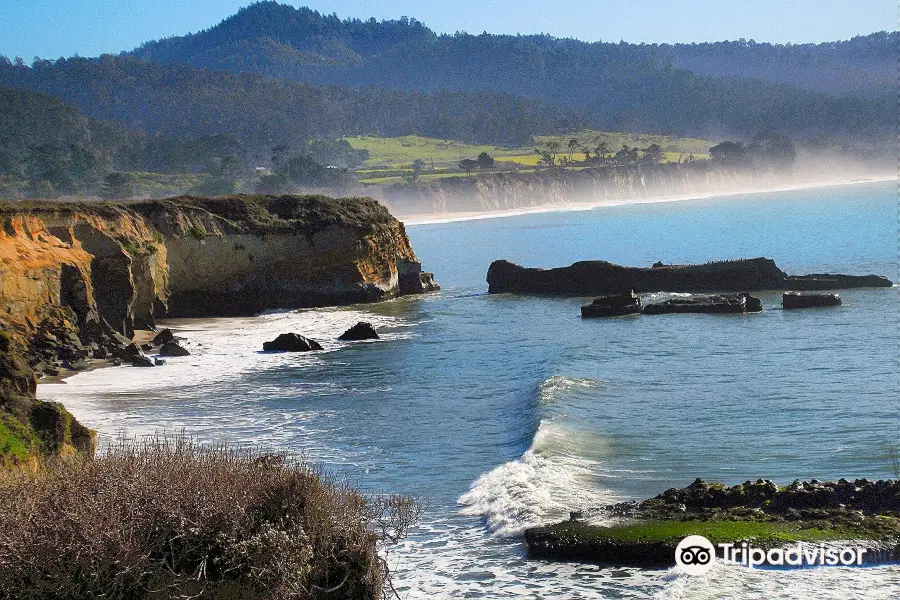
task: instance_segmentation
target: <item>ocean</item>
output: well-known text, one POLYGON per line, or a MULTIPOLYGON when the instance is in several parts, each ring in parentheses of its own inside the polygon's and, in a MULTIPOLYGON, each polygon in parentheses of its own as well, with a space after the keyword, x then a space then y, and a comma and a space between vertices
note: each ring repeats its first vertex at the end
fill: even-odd
POLYGON ((900 566, 779 571, 718 565, 705 577, 689 577, 670 571, 526 561, 520 533, 528 526, 565 519, 570 512, 628 499, 645 498, 700 478, 732 484, 762 478, 776 480, 894 477, 890 447, 900 444, 900 288, 844 290, 841 308, 781 311, 779 293, 760 293, 765 311, 749 315, 672 315, 581 320, 578 307, 589 299, 486 294, 485 274, 491 261, 502 258, 530 266, 553 267, 591 258, 638 266, 767 256, 789 273, 881 274, 900 281, 897 183, 887 182, 662 203, 652 203, 407 226, 415 251, 443 288, 440 293, 370 305, 268 313, 254 318, 170 321, 193 354, 156 369, 109 368, 76 375, 64 385, 40 385, 39 397, 62 401, 83 423, 98 430, 106 444, 119 436, 188 433, 203 441, 225 441, 299 453, 368 492, 415 494, 426 508, 411 536, 387 552, 400 598, 836 598, 893 598, 900 594, 900 566), (262 354, 261 343, 289 330, 320 340, 326 351, 312 354, 262 354), (374 323, 383 338, 361 343, 337 342, 337 336, 360 319, 374 323))

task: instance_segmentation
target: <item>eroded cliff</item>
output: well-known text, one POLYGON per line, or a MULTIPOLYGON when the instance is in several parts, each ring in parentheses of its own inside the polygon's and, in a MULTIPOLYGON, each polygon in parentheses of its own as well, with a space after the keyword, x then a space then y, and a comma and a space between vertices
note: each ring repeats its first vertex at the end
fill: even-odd
MULTIPOLYGON (((269 308, 292 308, 374 301, 438 289, 430 274, 423 272, 402 225, 381 204, 366 198, 333 199, 316 196, 236 196, 210 199, 190 197, 127 203, 77 203, 37 202, 0 204, 0 326, 5 334, 2 352, 7 368, 0 372, 0 390, 5 414, 27 428, 35 426, 28 410, 11 409, 32 395, 29 368, 52 374, 59 366, 80 369, 86 359, 111 357, 125 351, 136 328, 153 328, 155 319, 165 316, 215 316, 250 315, 269 308)), ((45 445, 47 449, 91 446, 78 435, 72 442, 73 421, 66 412, 60 438, 45 445)))
POLYGON ((684 196, 760 188, 777 184, 784 176, 770 171, 735 170, 701 160, 693 163, 610 166, 585 169, 545 169, 530 173, 500 172, 483 172, 474 177, 456 177, 415 184, 399 184, 378 190, 380 196, 396 214, 404 215, 478 211, 499 211, 582 202, 596 202, 684 196))

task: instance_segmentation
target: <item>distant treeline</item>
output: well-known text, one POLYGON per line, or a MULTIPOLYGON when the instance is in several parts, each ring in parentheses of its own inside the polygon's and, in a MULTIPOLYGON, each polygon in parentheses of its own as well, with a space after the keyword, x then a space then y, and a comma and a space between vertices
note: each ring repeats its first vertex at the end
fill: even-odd
POLYGON ((313 85, 249 75, 238 75, 183 66, 150 63, 130 57, 105 56, 98 59, 77 58, 35 62, 31 67, 0 58, 0 86, 49 94, 73 104, 90 117, 117 122, 153 134, 192 136, 227 134, 242 142, 250 152, 264 153, 278 144, 294 145, 315 138, 335 138, 347 135, 380 135, 390 137, 413 134, 464 141, 509 144, 528 143, 534 134, 580 128, 586 123, 575 116, 539 102, 496 93, 414 92, 372 87, 353 89, 313 85))
POLYGON ((751 135, 766 127, 794 135, 860 131, 890 123, 896 80, 896 52, 900 34, 883 32, 834 43, 791 45, 762 44, 749 41, 667 45, 585 42, 542 35, 438 35, 413 18, 388 21, 347 19, 271 2, 258 2, 204 32, 146 43, 132 54, 161 64, 183 64, 238 73, 254 73, 285 80, 355 87, 374 86, 417 91, 502 92, 576 111, 588 117, 594 128, 621 131, 645 131, 696 136, 751 135))

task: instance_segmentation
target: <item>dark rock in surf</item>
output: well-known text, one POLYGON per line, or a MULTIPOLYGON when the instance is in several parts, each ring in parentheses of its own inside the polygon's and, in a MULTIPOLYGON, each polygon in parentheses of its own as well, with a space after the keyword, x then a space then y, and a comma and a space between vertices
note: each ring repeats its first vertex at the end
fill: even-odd
POLYGON ((343 333, 338 339, 342 341, 357 341, 375 339, 379 339, 379 336, 373 326, 367 322, 358 322, 358 323, 343 333))
POLYGON ((175 341, 175 337, 171 330, 167 328, 168 329, 164 329, 153 337, 152 344, 156 346, 161 346, 168 343, 175 341))
POLYGON ((582 318, 591 318, 621 316, 632 314, 640 314, 642 307, 642 303, 641 298, 632 292, 621 294, 600 297, 595 299, 590 305, 581 306, 581 314, 582 318))
POLYGON ((685 298, 675 298, 659 303, 649 304, 643 308, 643 314, 654 315, 677 313, 737 314, 743 314, 749 312, 760 312, 763 308, 760 300, 748 294, 737 294, 735 295, 703 296, 696 296, 685 298))
POLYGON ((144 355, 140 355, 132 358, 130 362, 133 367, 152 367, 156 366, 154 360, 144 355))
POLYGON ((161 347, 159 352, 160 356, 171 357, 180 357, 189 356, 190 352, 176 342, 172 341, 165 344, 161 347))
POLYGON ((819 307, 827 307, 840 306, 842 302, 839 294, 802 294, 795 292, 785 292, 782 298, 782 305, 784 309, 795 309, 819 307))
POLYGON ((144 356, 141 350, 135 343, 131 343, 117 350, 116 355, 117 357, 127 361, 129 361, 137 357, 144 356))
POLYGON ((280 334, 275 340, 263 343, 263 350, 267 352, 305 352, 309 351, 322 350, 322 346, 315 341, 295 333, 288 333, 284 334, 280 334))

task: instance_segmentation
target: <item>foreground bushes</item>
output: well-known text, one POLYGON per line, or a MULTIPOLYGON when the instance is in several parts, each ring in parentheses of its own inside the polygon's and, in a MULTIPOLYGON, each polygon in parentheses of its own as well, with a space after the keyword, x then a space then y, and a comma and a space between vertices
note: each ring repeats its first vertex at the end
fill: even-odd
POLYGON ((387 568, 376 552, 379 541, 398 539, 417 514, 417 505, 408 498, 369 499, 282 455, 267 455, 225 447, 204 447, 182 438, 131 444, 122 442, 96 459, 77 458, 53 459, 38 473, 9 472, 0 476, 0 597, 30 599, 120 598, 125 599, 194 597, 228 599, 378 598, 387 584, 387 568))

